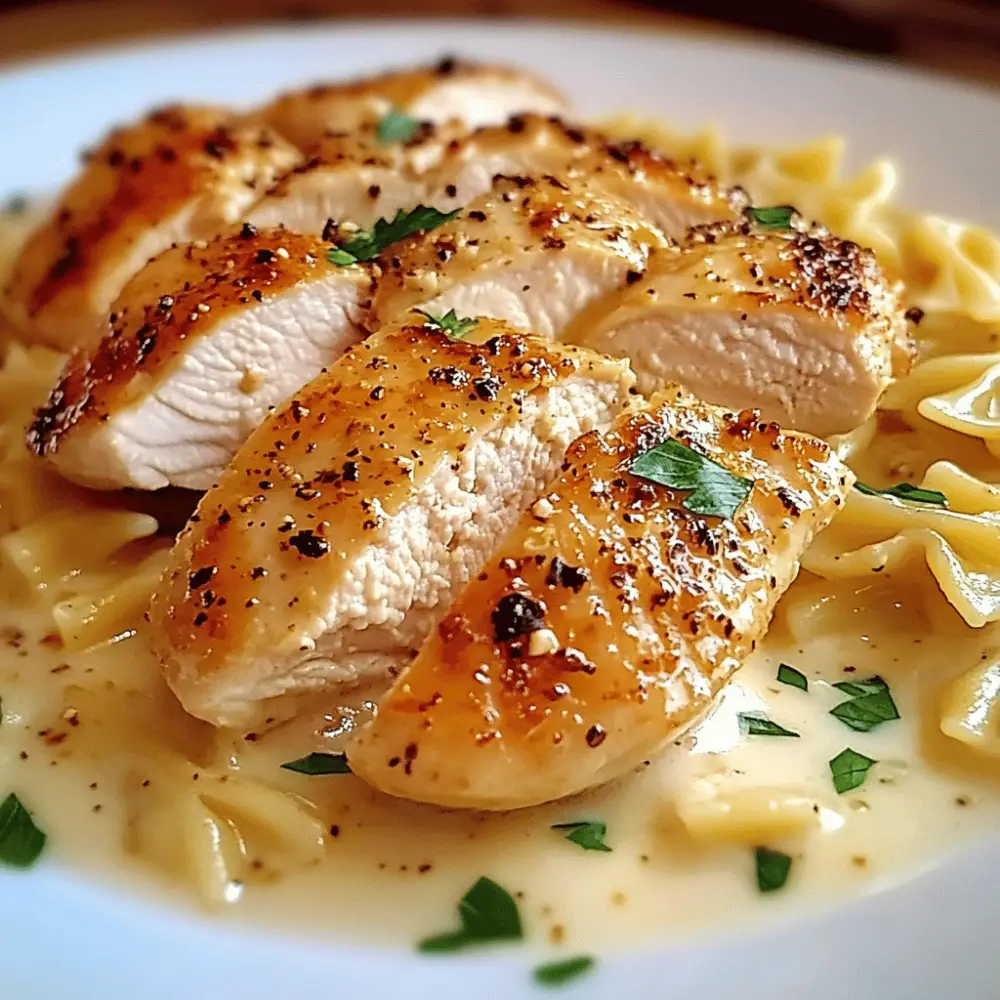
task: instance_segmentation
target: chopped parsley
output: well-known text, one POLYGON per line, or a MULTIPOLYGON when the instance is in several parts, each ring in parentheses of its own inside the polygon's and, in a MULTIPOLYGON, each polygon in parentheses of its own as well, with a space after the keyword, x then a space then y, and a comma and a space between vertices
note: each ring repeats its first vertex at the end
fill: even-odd
POLYGON ((690 447, 671 437, 636 457, 628 470, 631 474, 673 489, 693 491, 680 503, 684 508, 695 514, 731 519, 748 496, 754 484, 752 480, 738 476, 690 447))
POLYGON ((461 926, 459 930, 429 937, 421 941, 418 946, 419 950, 426 953, 437 953, 457 951, 467 947, 503 941, 521 940, 524 936, 516 900, 506 890, 489 878, 481 877, 458 903, 458 912, 461 926))
POLYGON ((792 858, 784 853, 764 847, 757 847, 755 851, 757 882, 760 892, 765 893, 781 889, 787 881, 792 865, 792 858))
POLYGON ((608 852, 612 850, 604 841, 607 830, 605 823, 597 821, 577 821, 553 825, 551 829, 565 832, 565 839, 574 843, 586 850, 608 852))
POLYGON ((352 773, 345 754, 341 753, 335 753, 313 752, 299 759, 282 764, 282 768, 293 772, 311 776, 324 775, 340 775, 352 773))
POLYGON ((443 332, 453 339, 462 339, 479 323, 478 319, 465 317, 458 317, 454 309, 441 316, 436 316, 423 310, 414 310, 425 318, 424 327, 443 332))
POLYGON ((798 214, 794 206, 782 205, 783 206, 759 207, 750 207, 746 209, 746 213, 759 228, 767 230, 776 230, 791 229, 794 217, 798 214))
POLYGON ((861 681, 846 681, 835 683, 834 687, 851 696, 849 700, 842 702, 829 712, 852 729, 861 732, 867 732, 883 723, 901 718, 893 700, 888 686, 882 678, 875 676, 861 681))
POLYGON ((597 961, 592 956, 577 956, 568 959, 538 966, 534 971, 533 975, 536 982, 544 986, 556 986, 564 984, 581 976, 592 970, 597 961))
POLYGON ((0 864, 22 868, 30 867, 41 854, 46 842, 46 834, 36 826, 30 814, 13 792, 0 805, 0 864))
POLYGON ((386 145, 408 142, 413 139, 420 127, 420 120, 396 111, 390 111, 380 122, 377 128, 376 137, 379 144, 386 145))
POLYGON ((778 682, 804 691, 808 691, 808 681, 805 675, 795 668, 787 664, 782 663, 779 666, 776 677, 778 682))
POLYGON ((865 495, 891 497, 905 501, 940 506, 948 506, 948 499, 942 492, 914 486, 908 483, 902 482, 883 490, 875 488, 859 481, 854 483, 854 488, 865 495))
POLYGON ((798 739, 800 734, 787 729, 758 713, 738 713, 738 718, 741 731, 751 736, 793 737, 798 739))
POLYGON ((419 205, 410 211, 400 209, 391 221, 381 217, 371 230, 359 232, 341 246, 330 250, 328 256, 330 262, 339 266, 345 266, 360 262, 371 261, 390 245, 410 235, 431 230, 454 218, 459 212, 443 213, 431 207, 419 205))
POLYGON ((877 761, 857 752, 850 748, 846 748, 829 761, 834 785, 838 795, 862 786, 865 781, 869 770, 877 761))

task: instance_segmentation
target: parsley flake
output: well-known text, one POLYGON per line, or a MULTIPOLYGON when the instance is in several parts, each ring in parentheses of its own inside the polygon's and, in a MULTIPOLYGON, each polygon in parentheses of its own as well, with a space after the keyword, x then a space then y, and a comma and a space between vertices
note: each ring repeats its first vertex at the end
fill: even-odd
POLYGON ((597 961, 592 956, 577 956, 568 959, 538 966, 534 971, 533 975, 536 982, 544 986, 556 986, 564 984, 581 976, 592 970, 597 961))
POLYGON ((565 839, 574 843, 586 850, 605 852, 613 851, 604 841, 607 830, 605 823, 597 821, 576 821, 553 825, 551 829, 565 831, 565 839))
POLYGON ((406 143, 413 139, 420 127, 419 120, 403 113, 391 110, 380 122, 376 131, 376 139, 379 144, 388 145, 399 143, 406 143))
POLYGON ((669 488, 692 491, 680 504, 687 510, 696 514, 732 519, 751 491, 755 481, 739 476, 688 446, 671 437, 636 457, 629 468, 631 474, 669 488))
POLYGON ((333 753, 313 752, 299 759, 281 764, 281 768, 297 773, 311 776, 326 775, 340 775, 352 773, 345 754, 341 753, 333 753))
POLYGON ((766 207, 748 207, 745 212, 758 227, 767 230, 776 230, 791 229, 793 220, 798 213, 794 207, 789 205, 766 207))
POLYGON ((419 950, 426 953, 439 953, 456 951, 468 947, 495 942, 519 940, 523 938, 523 931, 516 901, 506 890, 489 878, 481 877, 464 896, 457 906, 461 926, 460 930, 430 937, 421 941, 418 946, 419 950))
POLYGON ((850 748, 846 748, 829 761, 834 786, 838 794, 842 794, 846 792, 857 788, 864 784, 869 770, 877 761, 857 752, 850 748))
POLYGON ((340 247, 331 249, 328 254, 329 262, 339 266, 346 266, 354 263, 371 261, 389 246, 411 235, 432 230, 455 217, 459 210, 444 214, 433 208, 419 205, 408 212, 401 208, 391 221, 380 218, 371 230, 359 232, 340 247))
POLYGON ((886 489, 877 489, 859 481, 854 483, 854 488, 864 495, 890 497, 909 502, 927 504, 937 506, 948 506, 948 499, 941 491, 925 489, 905 482, 898 483, 886 489))
POLYGON ((758 846, 755 850, 756 870, 758 887, 761 894, 781 889, 787 881, 792 865, 792 858, 782 852, 758 846))
POLYGON ((425 318, 424 327, 443 332, 453 339, 463 339, 472 329, 478 325, 478 319, 465 317, 458 317, 454 309, 441 316, 436 316, 423 310, 418 309, 414 310, 425 318))
POLYGON ((46 835, 34 822, 30 814, 13 792, 0 805, 0 863, 19 868, 27 868, 35 862, 41 853, 46 843, 46 835))
POLYGON ((867 732, 883 723, 899 719, 900 715, 886 683, 882 678, 876 676, 865 680, 837 682, 833 686, 851 696, 849 700, 841 703, 831 710, 830 714, 836 717, 853 730, 861 732, 867 732))
POLYGON ((738 713, 738 718, 741 731, 751 736, 763 736, 799 738, 800 734, 787 729, 758 713, 738 713))
POLYGON ((795 668, 787 664, 782 663, 779 666, 776 677, 778 682, 804 691, 808 691, 808 681, 805 675, 795 668))

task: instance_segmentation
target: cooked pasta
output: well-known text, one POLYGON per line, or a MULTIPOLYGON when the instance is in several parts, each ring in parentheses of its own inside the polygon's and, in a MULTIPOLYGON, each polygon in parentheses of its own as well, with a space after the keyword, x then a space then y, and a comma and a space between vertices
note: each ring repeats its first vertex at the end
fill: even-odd
POLYGON ((691 836, 698 840, 715 841, 740 841, 752 844, 763 843, 775 837, 801 833, 818 822, 818 808, 815 798, 799 790, 776 787, 726 788, 703 780, 677 801, 676 805, 680 819, 691 836))

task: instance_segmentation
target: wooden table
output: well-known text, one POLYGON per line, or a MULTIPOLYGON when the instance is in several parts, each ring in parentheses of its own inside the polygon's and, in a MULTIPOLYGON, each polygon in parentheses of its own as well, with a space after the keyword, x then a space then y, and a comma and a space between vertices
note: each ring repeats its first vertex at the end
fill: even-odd
MULTIPOLYGON (((191 32, 318 20, 366 18, 377 8, 378 22, 387 25, 415 17, 540 17, 615 24, 652 31, 727 34, 736 37, 768 37, 780 40, 783 36, 696 16, 680 14, 644 5, 638 0, 384 0, 377 6, 359 0, 186 0, 55 0, 0 10, 0 64, 92 46, 153 39, 191 32)), ((956 35, 933 27, 921 29, 918 17, 901 20, 895 57, 964 77, 1000 85, 1000 54, 980 31, 956 35)), ((844 4, 846 0, 813 0, 818 4, 844 4)))
MULTIPOLYGON (((59 0, 0 11, 0 61, 62 52, 86 46, 155 38, 187 32, 327 20, 368 18, 373 4, 351 0, 242 0, 178 0, 161 4, 150 0, 59 0)), ((737 27, 648 8, 627 0, 418 0, 384 0, 377 6, 380 13, 377 23, 388 24, 414 18, 415 8, 421 17, 550 17, 640 25, 663 31, 716 31, 737 34, 753 34, 737 27)))

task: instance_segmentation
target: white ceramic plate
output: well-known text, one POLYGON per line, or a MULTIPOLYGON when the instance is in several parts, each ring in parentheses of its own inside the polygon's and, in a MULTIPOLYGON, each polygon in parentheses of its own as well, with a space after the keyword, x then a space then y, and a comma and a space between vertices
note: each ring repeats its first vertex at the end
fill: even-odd
MULTIPOLYGON (((888 153, 905 167, 904 201, 1000 227, 1000 200, 996 193, 1000 99, 951 82, 799 50, 627 33, 619 29, 466 22, 402 27, 348 25, 230 35, 31 65, 0 76, 0 193, 49 188, 72 173, 77 152, 109 125, 166 99, 191 98, 253 103, 286 84, 416 62, 448 53, 518 62, 544 73, 574 97, 586 115, 630 107, 660 113, 682 125, 715 119, 737 140, 780 142, 839 132, 850 137, 852 163, 888 153)), ((325 945, 239 933, 87 882, 45 864, 27 875, 0 875, 0 996, 5 1000, 167 1000, 270 1000, 301 997, 513 1000, 540 995, 527 974, 536 956, 527 948, 433 961, 405 952, 325 945)), ((907 883, 846 906, 692 946, 649 942, 630 955, 604 956, 598 971, 569 990, 579 1000, 802 1000, 995 1000, 1000 989, 1000 838, 907 883)))

